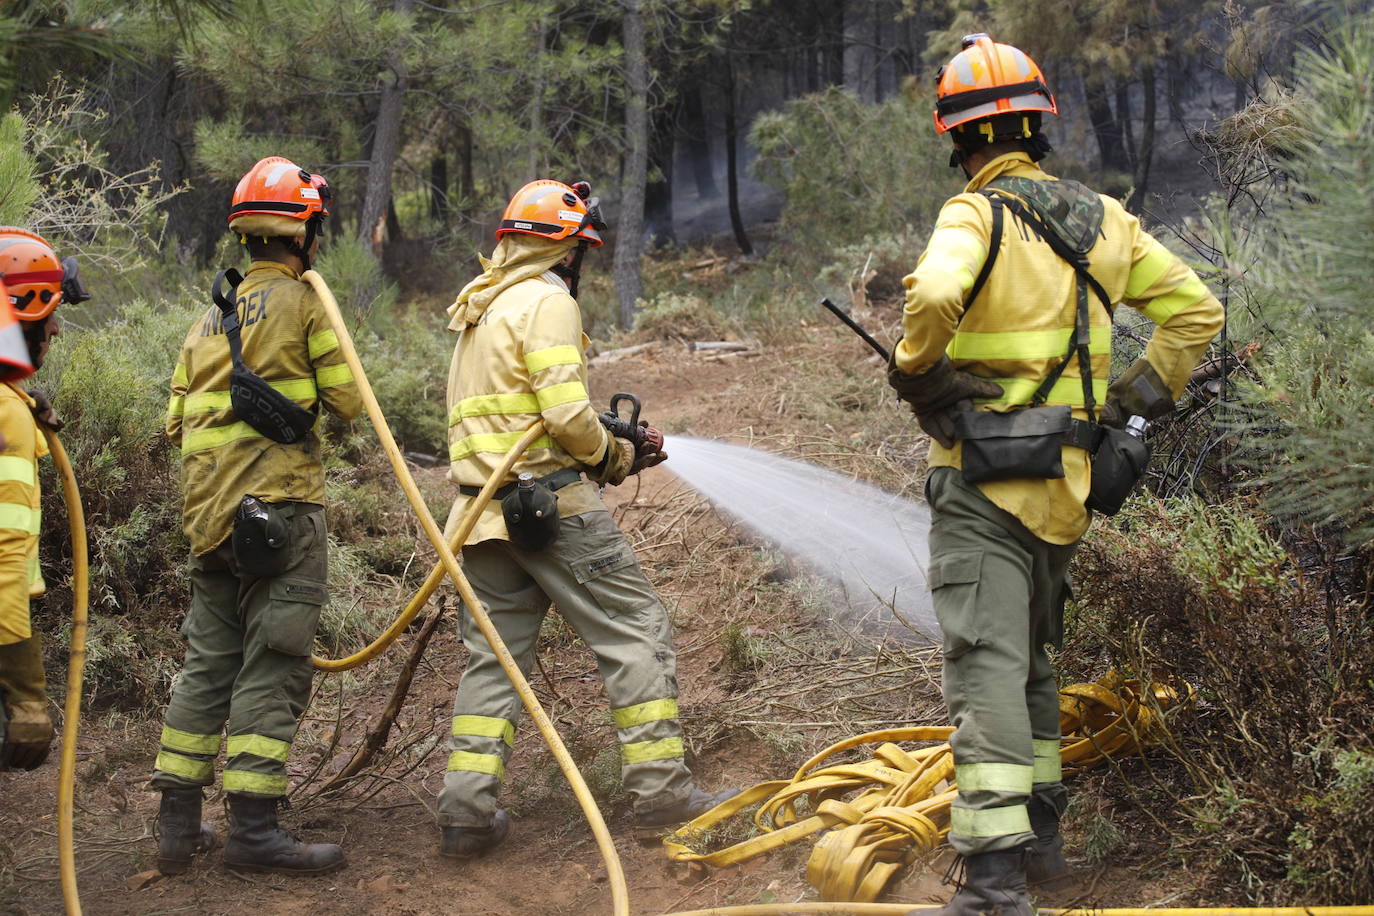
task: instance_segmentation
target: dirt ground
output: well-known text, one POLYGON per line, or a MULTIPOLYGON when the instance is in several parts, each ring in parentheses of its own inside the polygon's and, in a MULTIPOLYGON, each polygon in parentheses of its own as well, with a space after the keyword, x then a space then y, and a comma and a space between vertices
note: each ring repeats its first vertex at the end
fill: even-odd
MULTIPOLYGON (((452 611, 429 648, 391 742, 406 747, 377 776, 328 799, 300 792, 286 823, 308 839, 343 843, 349 855, 349 867, 332 875, 308 879, 235 874, 222 868, 216 851, 182 877, 156 878, 151 827, 158 800, 143 787, 155 750, 159 709, 136 715, 96 712, 83 723, 76 816, 82 901, 87 914, 253 913, 590 914, 610 912, 610 894, 596 848, 536 733, 523 722, 504 793, 514 816, 510 839, 485 859, 458 865, 437 856, 438 835, 429 807, 442 780, 445 756, 436 739, 444 729, 465 653, 453 635, 452 611)), ((762 629, 782 626, 797 606, 757 575, 758 554, 704 507, 687 516, 685 535, 654 526, 689 497, 670 472, 671 462, 608 496, 675 612, 683 707, 695 772, 706 787, 743 786, 784 775, 806 756, 788 756, 747 728, 730 727, 729 712, 739 679, 727 661, 714 583, 736 582, 732 619, 762 629)), ((781 353, 719 358, 664 344, 654 351, 593 366, 593 400, 603 404, 615 390, 638 392, 650 417, 670 417, 670 432, 748 438, 789 432, 783 409, 757 396, 758 380, 783 367, 781 353)), ((657 845, 642 845, 631 836, 627 806, 611 787, 605 813, 625 868, 634 914, 657 914, 729 904, 815 899, 804 878, 808 843, 726 870, 702 872, 669 863, 657 845)), ((0 774, 0 829, 9 851, 0 871, 13 876, 9 887, 0 885, 0 913, 33 916, 63 912, 56 871, 55 755, 39 772, 0 774)), ((614 750, 604 720, 604 702, 591 657, 553 626, 534 685, 579 756, 602 775, 593 785, 614 784, 614 750), (597 723, 590 749, 583 725, 597 723)), ((385 671, 372 679, 343 679, 331 695, 323 687, 303 726, 292 763, 294 781, 337 770, 385 701, 410 639, 376 663, 385 671)), ((1149 904, 1172 896, 1157 874, 1087 867, 1071 887, 1041 897, 1041 905, 1149 904)), ((947 854, 911 869, 887 900, 933 904, 945 900, 947 854)), ((862 349, 836 337, 829 359, 861 359, 862 349)), ((218 794, 205 809, 223 833, 218 794)), ((922 709, 939 702, 927 686, 922 709)))

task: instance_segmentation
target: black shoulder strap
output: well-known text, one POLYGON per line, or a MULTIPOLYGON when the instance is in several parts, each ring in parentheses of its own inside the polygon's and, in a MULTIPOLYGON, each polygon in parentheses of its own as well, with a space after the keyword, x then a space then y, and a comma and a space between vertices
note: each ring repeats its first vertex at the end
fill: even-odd
POLYGON ((986 188, 979 193, 988 196, 989 201, 1003 201, 1020 220, 1033 229, 1055 254, 1069 262, 1077 276, 1077 305, 1073 318, 1073 334, 1069 336, 1069 351, 1044 380, 1031 399, 1032 407, 1039 407, 1047 401, 1051 391, 1075 356, 1079 357, 1079 375, 1083 383, 1083 404, 1091 420, 1096 420, 1096 401, 1092 393, 1092 356, 1091 352, 1092 330, 1088 312, 1088 292, 1090 288, 1110 317, 1113 313, 1112 298, 1092 274, 1086 253, 1075 249, 1041 219, 1032 208, 1015 196, 999 194, 995 189, 986 188))
POLYGON ((212 288, 212 299, 223 315, 222 323, 229 344, 232 362, 236 366, 242 366, 241 330, 238 319, 236 305, 237 289, 244 277, 234 268, 225 268, 216 275, 212 288), (229 285, 228 296, 222 291, 226 279, 229 285))
POLYGON ((972 304, 987 282, 1000 251, 1003 228, 1003 206, 1004 198, 1000 194, 985 193, 992 207, 992 227, 987 255, 982 267, 965 299, 965 311, 972 304))

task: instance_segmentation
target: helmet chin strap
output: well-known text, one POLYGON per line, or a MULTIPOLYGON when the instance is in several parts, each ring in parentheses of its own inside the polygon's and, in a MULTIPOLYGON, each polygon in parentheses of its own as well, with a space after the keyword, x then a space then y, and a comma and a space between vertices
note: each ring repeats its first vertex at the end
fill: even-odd
POLYGON ((588 247, 588 243, 583 239, 578 245, 574 253, 572 265, 557 264, 552 269, 559 276, 568 282, 570 294, 575 300, 578 295, 581 267, 583 258, 588 247))
POLYGON ((304 268, 303 273, 312 269, 311 259, 308 253, 318 234, 321 222, 320 214, 316 213, 306 221, 306 233, 303 244, 292 239, 286 243, 287 250, 301 259, 304 268))

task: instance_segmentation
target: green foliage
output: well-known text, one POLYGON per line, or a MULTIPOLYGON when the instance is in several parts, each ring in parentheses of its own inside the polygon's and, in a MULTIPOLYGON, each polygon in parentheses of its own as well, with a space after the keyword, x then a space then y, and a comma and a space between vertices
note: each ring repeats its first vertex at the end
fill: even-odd
POLYGON ((38 198, 41 190, 35 175, 35 164, 23 147, 24 121, 19 114, 12 112, 0 118, 0 224, 11 225, 21 225, 26 222, 29 209, 38 198))
POLYGON ((689 341, 720 339, 737 331, 732 321, 696 295, 666 292, 658 295, 643 305, 635 320, 634 338, 644 340, 656 340, 689 341))
MULTIPOLYGON (((1068 672, 1099 670, 1104 663, 1149 680, 1184 680, 1197 693, 1193 711, 1187 717, 1171 716, 1164 746, 1191 779, 1194 798, 1182 804, 1192 822, 1174 838, 1195 855, 1204 850, 1219 874, 1243 874, 1248 897, 1255 903, 1294 903, 1318 893, 1323 902, 1358 902, 1374 892, 1368 836, 1374 825, 1374 769, 1369 762, 1368 737, 1374 724, 1374 661, 1368 648, 1371 634, 1359 608, 1327 594, 1318 582, 1305 576, 1253 506, 1240 503, 1205 505, 1195 499, 1160 501, 1144 495, 1110 522, 1096 526, 1082 545, 1074 572, 1075 594, 1061 663, 1068 672)), ((1160 784, 1177 798, 1177 785, 1160 784)))
POLYGON ((363 243, 356 239, 334 237, 323 247, 315 265, 318 272, 326 279, 339 304, 342 314, 355 319, 359 325, 365 324, 379 330, 386 329, 392 320, 391 312, 398 295, 397 287, 385 278, 380 264, 363 243))
POLYGON ((442 311, 422 312, 416 309, 393 321, 390 327, 378 332, 363 330, 357 341, 359 354, 380 404, 398 441, 408 450, 438 456, 446 455, 447 447, 447 421, 445 413, 447 370, 456 336, 447 331, 447 317, 442 311))
POLYGON ((1254 233, 1235 255, 1230 269, 1243 278, 1250 307, 1260 313, 1264 346, 1254 382, 1245 390, 1246 419, 1242 432, 1256 452, 1255 464, 1275 510, 1288 519, 1343 528, 1353 546, 1374 545, 1374 470, 1367 445, 1374 440, 1374 338, 1368 323, 1368 285, 1374 270, 1374 176, 1368 168, 1374 140, 1374 12, 1366 11, 1335 20, 1327 47, 1298 55, 1294 103, 1287 109, 1277 163, 1284 173, 1261 218, 1268 231, 1254 233))
POLYGON ((899 95, 879 105, 866 104, 845 90, 831 89, 786 103, 782 109, 759 115, 749 136, 759 155, 752 166, 760 179, 787 193, 782 225, 787 234, 824 249, 840 240, 911 224, 931 224, 939 207, 962 183, 943 169, 949 150, 931 127, 928 112, 899 95))

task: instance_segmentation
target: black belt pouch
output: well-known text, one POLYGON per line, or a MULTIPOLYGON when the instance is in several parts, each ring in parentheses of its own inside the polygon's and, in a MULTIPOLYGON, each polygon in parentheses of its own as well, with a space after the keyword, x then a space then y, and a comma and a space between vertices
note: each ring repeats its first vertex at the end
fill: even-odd
POLYGON ((1104 427, 1102 439, 1091 457, 1091 486, 1086 505, 1090 510, 1111 516, 1119 512, 1126 499, 1144 474, 1151 455, 1150 446, 1144 441, 1122 430, 1104 427))
POLYGON ((1061 449, 1072 422, 1071 407, 1061 405, 1018 410, 1006 413, 962 411, 954 415, 955 435, 962 443, 962 473, 965 481, 971 483, 1023 478, 1064 478, 1061 449))
POLYGON ((236 513, 232 535, 232 550, 241 575, 255 577, 272 577, 282 574, 289 564, 290 519, 276 507, 248 494, 243 497, 236 513))

